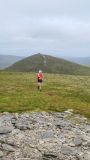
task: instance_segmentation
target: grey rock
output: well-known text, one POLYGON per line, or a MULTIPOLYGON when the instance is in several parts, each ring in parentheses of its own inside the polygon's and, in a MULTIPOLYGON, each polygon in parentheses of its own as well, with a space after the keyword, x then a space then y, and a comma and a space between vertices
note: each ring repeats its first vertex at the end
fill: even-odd
POLYGON ((85 142, 83 142, 83 146, 90 147, 90 141, 89 140, 85 142))
POLYGON ((17 120, 16 116, 15 118, 14 116, 11 120, 12 125, 13 124, 16 124, 17 120))
POLYGON ((30 126, 22 123, 17 123, 16 122, 15 127, 21 130, 25 130, 30 129, 30 126))
POLYGON ((6 151, 13 152, 15 151, 15 148, 12 146, 8 144, 2 144, 2 149, 6 151))
POLYGON ((66 128, 69 129, 73 126, 72 125, 70 122, 64 120, 62 121, 63 120, 55 122, 55 126, 60 129, 66 128))
POLYGON ((40 134, 42 139, 49 139, 54 138, 54 133, 51 131, 46 131, 40 134))
POLYGON ((74 141, 75 146, 81 146, 82 144, 82 139, 80 137, 76 137, 75 136, 74 141))
POLYGON ((68 146, 64 146, 61 148, 61 152, 62 154, 70 156, 71 155, 76 155, 77 153, 77 151, 72 147, 68 146))
POLYGON ((0 151, 0 157, 1 159, 4 155, 2 151, 0 151))
POLYGON ((52 153, 45 153, 42 155, 42 159, 45 160, 59 160, 59 158, 57 157, 58 156, 52 153))
POLYGON ((90 160, 90 152, 85 152, 87 153, 82 153, 82 154, 77 156, 78 160, 90 160))
POLYGON ((6 134, 12 132, 13 128, 12 127, 4 126, 0 128, 0 134, 6 134))
POLYGON ((90 133, 90 125, 87 125, 86 128, 86 132, 89 133, 90 133))
POLYGON ((90 152, 88 152, 83 155, 83 160, 90 160, 90 152))

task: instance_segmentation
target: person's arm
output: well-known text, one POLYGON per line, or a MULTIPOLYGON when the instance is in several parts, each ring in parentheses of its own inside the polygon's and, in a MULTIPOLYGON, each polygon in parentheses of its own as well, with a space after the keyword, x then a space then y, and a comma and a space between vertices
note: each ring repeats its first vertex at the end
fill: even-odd
POLYGON ((42 73, 42 81, 44 77, 44 76, 42 73))
POLYGON ((37 81, 39 77, 39 76, 37 73, 37 81))

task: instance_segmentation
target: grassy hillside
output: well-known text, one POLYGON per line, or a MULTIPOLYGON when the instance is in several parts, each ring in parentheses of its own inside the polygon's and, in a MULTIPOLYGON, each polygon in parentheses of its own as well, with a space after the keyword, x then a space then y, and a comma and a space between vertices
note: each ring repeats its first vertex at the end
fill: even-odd
POLYGON ((7 55, 0 55, 0 69, 4 69, 4 68, 8 67, 18 61, 24 58, 24 57, 17 56, 7 55))
POLYGON ((90 118, 90 76, 78 76, 70 75, 50 74, 44 74, 43 90, 40 93, 37 89, 37 84, 36 73, 24 73, 16 72, 12 73, 6 72, 0 72, 0 112, 8 111, 10 112, 14 112, 33 111, 63 111, 67 109, 73 109, 75 113, 79 113, 85 115, 85 116, 90 118))
POLYGON ((68 74, 81 75, 90 75, 90 68, 88 67, 86 67, 70 62, 63 59, 58 58, 51 56, 39 54, 37 54, 32 56, 31 56, 24 59, 20 61, 15 63, 15 64, 8 68, 6 69, 9 71, 14 71, 29 72, 36 72, 40 69, 44 70, 43 71, 43 72, 52 73, 68 74))

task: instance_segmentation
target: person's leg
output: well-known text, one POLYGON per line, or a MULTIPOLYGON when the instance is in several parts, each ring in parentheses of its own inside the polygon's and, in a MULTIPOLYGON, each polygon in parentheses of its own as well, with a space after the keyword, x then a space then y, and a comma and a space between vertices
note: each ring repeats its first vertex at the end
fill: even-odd
POLYGON ((40 92, 42 88, 41 83, 42 82, 38 82, 38 89, 40 92))
POLYGON ((42 83, 40 81, 40 92, 42 88, 42 83))

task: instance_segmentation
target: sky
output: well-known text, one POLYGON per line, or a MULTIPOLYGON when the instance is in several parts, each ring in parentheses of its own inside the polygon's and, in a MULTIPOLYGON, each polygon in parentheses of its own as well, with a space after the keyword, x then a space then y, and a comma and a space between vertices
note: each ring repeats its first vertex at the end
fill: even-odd
POLYGON ((83 57, 90 56, 90 0, 0 0, 0 54, 11 55, 25 56, 29 56, 33 54, 39 53, 57 56, 62 57, 60 56, 73 57, 83 57))

